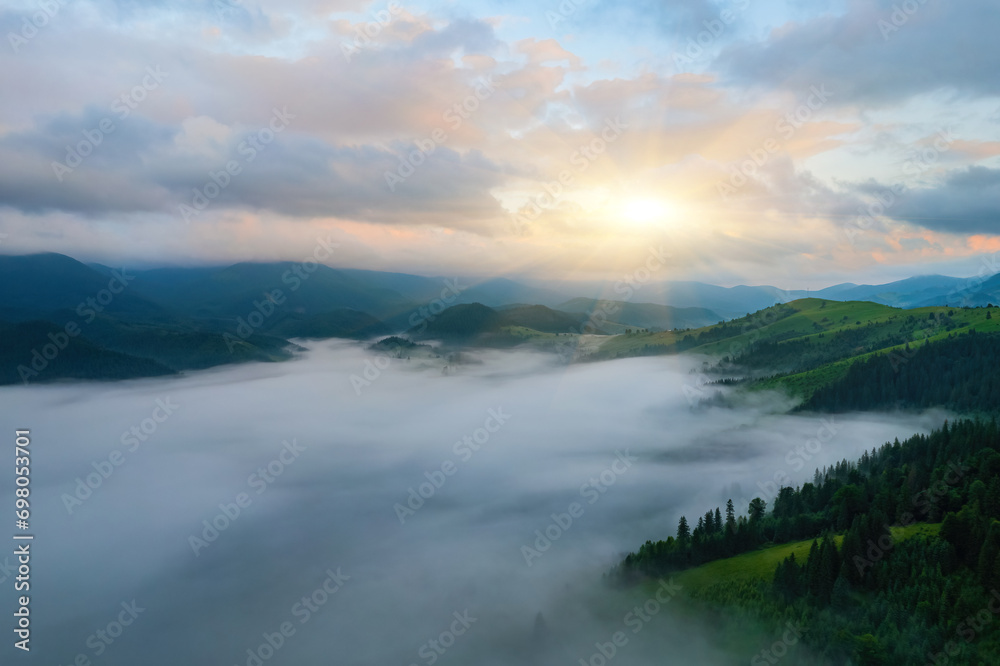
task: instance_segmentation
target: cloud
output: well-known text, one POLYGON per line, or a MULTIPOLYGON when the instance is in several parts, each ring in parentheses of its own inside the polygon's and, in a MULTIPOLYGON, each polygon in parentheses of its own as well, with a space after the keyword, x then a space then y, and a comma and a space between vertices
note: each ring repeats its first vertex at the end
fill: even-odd
POLYGON ((899 203, 887 209, 887 215, 895 219, 933 230, 957 233, 971 233, 1000 234, 1000 170, 979 166, 950 171, 937 186, 908 190, 901 195, 899 203))
POLYGON ((558 61, 565 61, 574 67, 579 67, 581 61, 579 57, 563 49, 555 39, 538 40, 531 38, 526 38, 514 44, 515 50, 528 56, 529 62, 536 64, 558 61))
POLYGON ((1000 50, 995 48, 995 27, 1000 21, 1000 6, 992 1, 898 3, 887 0, 851 0, 843 14, 823 14, 775 28, 766 39, 729 44, 715 63, 736 83, 782 88, 797 91, 825 83, 834 93, 834 105, 890 105, 926 92, 949 88, 962 96, 993 96, 1000 93, 1000 82, 995 74, 1000 68, 1000 50), (904 4, 918 8, 909 14, 899 9, 904 4))
MULTIPOLYGON (((644 541, 669 537, 681 514, 691 520, 732 498, 742 514, 753 496, 764 495, 779 471, 798 484, 812 479, 813 469, 850 459, 887 441, 927 430, 935 416, 838 415, 834 438, 797 469, 786 461, 823 426, 818 417, 774 415, 771 408, 787 404, 769 396, 744 409, 691 412, 683 388, 693 381, 690 362, 675 358, 646 358, 569 367, 554 364, 552 356, 526 352, 473 352, 467 365, 420 357, 385 364, 353 342, 311 342, 304 357, 282 364, 242 364, 168 380, 1 388, 6 416, 34 425, 39 467, 47 472, 34 482, 49 511, 36 536, 47 543, 44 584, 32 589, 33 601, 49 610, 32 619, 41 636, 36 656, 45 663, 72 663, 77 653, 94 654, 86 638, 115 619, 123 601, 135 600, 144 613, 100 653, 105 665, 240 664, 286 621, 295 627, 273 659, 291 663, 394 664, 425 663, 416 652, 451 626, 454 612, 468 611, 478 622, 443 655, 455 663, 483 665, 575 663, 620 629, 637 596, 601 584, 601 574, 644 541), (574 501, 583 511, 529 567, 522 550, 574 501), (349 578, 333 596, 318 595, 309 616, 292 610, 336 569, 349 578), (135 446, 121 434, 149 420, 160 400, 174 406, 173 413, 135 446), (382 371, 359 396, 349 378, 377 359, 382 371), (206 534, 206 521, 220 526, 195 556, 190 538, 206 534), (491 411, 508 417, 491 433, 481 432, 491 411), (544 638, 531 635, 539 611, 549 629, 544 638), (629 468, 608 468, 625 452, 635 460, 629 468), (85 496, 70 515, 62 496, 85 496), (400 523, 395 506, 418 507, 400 523), (120 466, 103 467, 117 449, 120 466), (299 455, 290 457, 285 442, 294 442, 299 455), (236 497, 249 496, 237 513, 236 497)), ((717 644, 718 628, 668 606, 620 652, 621 663, 650 663, 731 664, 753 656, 717 644)), ((742 623, 739 630, 762 645, 773 643, 774 626, 742 623)))
MULTIPOLYGON (((50 249, 73 253, 62 237, 89 248, 114 246, 107 223, 119 248, 136 247, 144 232, 159 237, 161 224, 185 222, 180 213, 232 159, 241 169, 195 218, 202 238, 218 238, 223 229, 240 228, 242 249, 262 257, 291 245, 252 235, 258 220, 282 221, 310 242, 316 231, 356 224, 390 228, 388 237, 371 228, 364 233, 387 241, 366 246, 365 260, 407 257, 410 268, 475 258, 501 273, 504 261, 547 270, 627 271, 640 238, 650 245, 668 237, 678 250, 677 269, 708 270, 711 263, 743 266, 754 275, 768 269, 771 255, 803 267, 830 255, 831 231, 870 196, 850 186, 853 181, 891 182, 901 155, 922 147, 928 135, 952 121, 961 136, 938 167, 992 166, 1000 149, 993 99, 996 50, 986 27, 995 9, 926 3, 884 40, 877 21, 892 14, 891 3, 796 2, 793 6, 743 6, 742 2, 639 3, 626 9, 587 2, 551 30, 542 7, 508 1, 502 20, 471 9, 427 11, 356 1, 224 1, 221 14, 214 2, 67 2, 21 51, 0 48, 0 200, 6 233, 32 215, 44 233, 10 237, 6 249, 52 242, 50 249), (740 12, 689 72, 674 74, 673 54, 725 9, 740 12), (620 215, 630 199, 664 199, 684 214, 669 225, 627 226, 620 215), (107 116, 116 128, 61 182, 52 168, 107 116), (541 195, 569 168, 573 180, 522 236, 510 215, 541 195), (287 128, 249 163, 239 146, 267 126, 276 107, 294 116, 287 128), (771 139, 778 147, 724 206, 717 190, 771 139), (140 85, 152 67, 167 77, 123 118, 115 110, 140 85), (815 86, 831 92, 829 104, 808 112, 789 136, 781 119, 802 110, 815 86), (611 121, 628 128, 594 158, 580 159, 611 121), (975 63, 956 57, 970 44, 978 49, 975 63), (589 255, 594 242, 613 249, 598 260, 589 255), (406 253, 392 239, 420 238, 406 253), (979 96, 956 117, 954 105, 979 96)), ((29 13, 27 3, 0 14, 0 28, 17 31, 29 13)), ((911 188, 930 188, 938 181, 907 182, 911 188)), ((971 226, 962 213, 953 232, 971 226)))

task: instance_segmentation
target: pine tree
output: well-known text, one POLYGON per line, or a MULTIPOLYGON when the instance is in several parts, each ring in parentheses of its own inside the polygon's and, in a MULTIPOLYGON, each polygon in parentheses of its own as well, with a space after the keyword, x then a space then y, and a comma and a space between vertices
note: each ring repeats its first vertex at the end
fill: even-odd
POLYGON ((690 529, 686 517, 682 516, 679 520, 677 531, 677 538, 681 543, 682 545, 686 544, 690 536, 690 529))

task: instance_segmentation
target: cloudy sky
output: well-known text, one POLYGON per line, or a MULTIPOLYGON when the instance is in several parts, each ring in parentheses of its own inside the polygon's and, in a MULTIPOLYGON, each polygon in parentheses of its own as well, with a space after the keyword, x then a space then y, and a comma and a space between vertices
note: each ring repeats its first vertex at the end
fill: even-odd
POLYGON ((219 263, 240 260, 298 259, 311 253, 319 238, 339 242, 334 265, 437 274, 452 272, 611 280, 644 264, 651 247, 671 254, 662 278, 767 283, 788 287, 882 280, 920 273, 973 274, 1000 246, 1000 52, 995 35, 1000 9, 995 0, 883 0, 561 1, 206 0, 150 1, 29 0, 2 3, 0 24, 0 253, 54 251, 110 263, 219 263))

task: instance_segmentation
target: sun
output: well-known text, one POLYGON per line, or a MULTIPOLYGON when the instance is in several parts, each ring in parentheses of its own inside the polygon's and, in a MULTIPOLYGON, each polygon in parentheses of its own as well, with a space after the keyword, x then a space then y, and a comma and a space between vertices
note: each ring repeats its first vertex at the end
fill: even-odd
POLYGON ((629 199, 622 208, 621 214, 625 221, 635 225, 653 225, 664 222, 670 219, 674 211, 670 204, 662 200, 649 198, 629 199))

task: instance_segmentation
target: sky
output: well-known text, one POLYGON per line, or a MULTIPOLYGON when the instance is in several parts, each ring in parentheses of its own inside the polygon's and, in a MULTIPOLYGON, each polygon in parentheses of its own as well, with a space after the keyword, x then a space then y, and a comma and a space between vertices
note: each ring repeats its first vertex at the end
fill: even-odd
POLYGON ((196 0, 172 2, 35 0, 3 3, 0 17, 0 253, 52 251, 107 264, 188 265, 303 258, 323 242, 337 245, 330 265, 418 273, 528 276, 540 279, 617 279, 646 264, 650 251, 669 256, 656 277, 813 288, 841 282, 878 282, 929 273, 976 275, 1000 248, 1000 52, 995 35, 1000 7, 994 0, 839 0, 748 0, 605 3, 588 0, 433 2, 341 0, 196 0))

